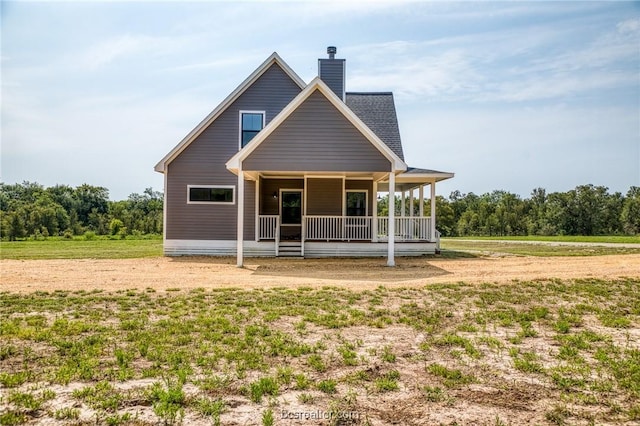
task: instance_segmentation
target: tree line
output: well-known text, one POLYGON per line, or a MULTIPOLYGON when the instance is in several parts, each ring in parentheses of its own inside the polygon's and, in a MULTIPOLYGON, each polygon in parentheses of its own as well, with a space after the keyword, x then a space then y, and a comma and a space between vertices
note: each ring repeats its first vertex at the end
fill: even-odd
POLYGON ((128 235, 161 234, 163 223, 163 194, 148 187, 142 194, 132 193, 127 200, 110 202, 108 188, 85 184, 75 187, 60 185, 46 188, 38 183, 24 182, 20 184, 10 184, 0 183, 0 230, 2 239, 14 240, 25 238, 42 239, 51 236, 61 236, 72 238, 76 235, 109 235, 124 238, 128 235))
MULTIPOLYGON (((448 197, 436 196, 437 227, 442 236, 513 236, 536 235, 640 235, 640 187, 633 186, 624 194, 618 192, 610 193, 605 186, 581 185, 569 191, 548 193, 542 188, 533 189, 529 198, 522 198, 516 194, 500 190, 479 195, 454 191, 448 197)), ((37 183, 25 182, 21 184, 0 184, 0 232, 3 239, 14 240, 28 237, 38 239, 56 236, 71 238, 76 235, 108 235, 124 238, 128 235, 162 234, 163 228, 163 194, 148 187, 142 194, 132 193, 127 200, 110 201, 107 188, 85 184, 74 188, 65 184, 46 188, 37 183)), ((385 197, 378 201, 379 215, 387 215, 389 200, 385 197)), ((396 195, 395 207, 396 215, 400 215, 401 199, 396 195)), ((419 200, 414 199, 414 216, 419 214, 419 200)), ((409 215, 410 201, 407 197, 404 214, 409 215)), ((425 212, 429 212, 429 200, 425 200, 425 212)))
MULTIPOLYGON (((636 235, 640 233, 640 187, 631 186, 624 196, 621 192, 609 193, 607 186, 579 185, 574 189, 564 192, 547 193, 543 188, 534 188, 529 198, 522 198, 516 194, 500 190, 478 196, 472 192, 465 194, 458 191, 452 192, 448 198, 436 196, 436 213, 437 227, 442 236, 515 236, 538 235, 548 236, 559 235, 636 235)), ((396 214, 400 214, 401 201, 396 196, 396 214)), ((418 214, 419 200, 414 200, 414 215, 418 214)), ((429 202, 425 201, 425 212, 429 212, 429 202)), ((407 213, 409 206, 409 200, 405 199, 407 213)), ((386 199, 382 207, 386 210, 386 199)))

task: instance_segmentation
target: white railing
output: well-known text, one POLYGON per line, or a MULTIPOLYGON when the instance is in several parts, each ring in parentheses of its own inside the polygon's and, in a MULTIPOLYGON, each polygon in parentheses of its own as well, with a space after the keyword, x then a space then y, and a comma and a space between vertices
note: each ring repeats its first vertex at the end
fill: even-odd
POLYGON ((279 234, 278 230, 279 226, 279 215, 259 215, 259 240, 275 240, 279 234))
MULTIPOLYGON (((431 217, 395 217, 395 239, 398 241, 431 241, 431 217)), ((388 217, 378 217, 378 238, 381 240, 388 240, 388 217)))
POLYGON ((304 226, 305 240, 323 240, 327 241, 334 240, 345 241, 368 240, 372 240, 372 232, 371 228, 372 222, 372 217, 348 216, 305 216, 303 219, 304 226))
MULTIPOLYGON (((389 222, 387 217, 377 217, 377 238, 374 238, 372 226, 373 222, 373 217, 343 216, 303 216, 302 236, 303 240, 328 241, 386 241, 388 237, 389 222)), ((431 217, 395 217, 395 241, 439 241, 437 230, 434 240, 431 235, 431 217)), ((280 235, 280 219, 278 215, 259 215, 259 240, 275 240, 277 245, 280 235)))

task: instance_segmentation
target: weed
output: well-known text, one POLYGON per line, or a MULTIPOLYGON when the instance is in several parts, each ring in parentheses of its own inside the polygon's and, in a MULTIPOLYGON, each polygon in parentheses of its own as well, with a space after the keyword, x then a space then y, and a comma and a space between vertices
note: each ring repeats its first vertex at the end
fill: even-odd
POLYGON ((304 390, 308 389, 311 383, 309 379, 305 375, 301 373, 302 374, 297 374, 294 376, 295 384, 295 388, 298 390, 304 390))
POLYGON ((440 387, 424 386, 423 391, 427 400, 427 401, 434 402, 440 402, 444 400, 446 396, 445 394, 440 387))
POLYGON ((152 404, 154 413, 161 419, 165 425, 172 425, 184 417, 184 407, 186 404, 186 397, 182 387, 182 382, 169 379, 165 379, 165 385, 159 382, 155 382, 150 389, 148 394, 152 404))
POLYGON ((383 350, 381 356, 382 361, 389 363, 394 363, 396 360, 396 356, 393 352, 391 346, 383 346, 383 350))
POLYGON ((220 415, 224 412, 226 408, 226 404, 224 400, 218 399, 201 398, 197 400, 196 407, 198 411, 203 415, 211 418, 214 426, 220 426, 220 415))
POLYGON ((298 401, 303 404, 311 404, 313 403, 315 399, 314 398, 311 394, 307 393, 302 393, 298 395, 298 401))
POLYGON ((385 392, 394 391, 399 389, 398 382, 400 375, 397 370, 392 370, 377 379, 374 382, 375 387, 378 392, 385 392))
POLYGON ((277 396, 279 390, 277 381, 271 377, 263 377, 256 381, 252 382, 249 386, 249 394, 251 401, 256 403, 260 403, 264 395, 277 396))
POLYGON ((275 421, 274 416, 273 410, 271 408, 267 408, 262 414, 262 425, 265 426, 273 426, 275 421))
POLYGON ((324 372, 327 370, 327 366, 322 358, 319 354, 311 354, 307 360, 307 364, 316 371, 319 372, 324 372))
POLYGON ((337 384, 335 380, 331 379, 327 379, 327 380, 320 381, 317 386, 318 390, 319 390, 325 393, 330 394, 336 393, 336 386, 337 384))
POLYGON ((69 407, 63 407, 65 408, 57 409, 54 413, 54 418, 58 420, 77 420, 80 414, 80 410, 75 408, 69 407))
POLYGON ((475 380, 473 376, 463 374, 459 369, 450 369, 446 367, 436 363, 430 364, 427 368, 428 372, 443 379, 443 383, 448 387, 453 387, 465 384, 471 383, 475 380))

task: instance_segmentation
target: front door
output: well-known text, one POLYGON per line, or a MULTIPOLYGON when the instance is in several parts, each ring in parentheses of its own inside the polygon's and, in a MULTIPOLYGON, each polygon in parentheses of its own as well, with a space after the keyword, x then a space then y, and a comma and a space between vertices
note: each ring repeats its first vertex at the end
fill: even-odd
POLYGON ((297 241, 301 240, 302 234, 302 190, 285 190, 281 190, 280 199, 281 232, 280 239, 283 240, 290 240, 297 241))

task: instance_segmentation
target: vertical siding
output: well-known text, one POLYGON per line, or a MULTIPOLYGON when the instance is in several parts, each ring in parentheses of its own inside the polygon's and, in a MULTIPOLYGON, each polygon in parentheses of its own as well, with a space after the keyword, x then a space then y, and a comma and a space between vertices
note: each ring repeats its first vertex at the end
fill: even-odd
POLYGON ((257 171, 340 171, 386 172, 390 170, 391 163, 326 98, 322 93, 316 90, 275 130, 243 162, 243 169, 257 171))
POLYGON ((345 67, 346 63, 344 59, 319 59, 318 72, 320 78, 338 97, 344 101, 345 87, 345 67))
MULTIPOLYGON (((239 129, 239 110, 265 110, 267 124, 276 115, 300 92, 300 88, 290 79, 278 65, 274 64, 206 129, 177 157, 169 164, 166 171, 167 175, 167 227, 165 231, 167 239, 204 240, 236 240, 237 205, 203 205, 187 204, 187 185, 237 185, 237 177, 226 169, 225 163, 238 151, 239 129)), ((245 181, 245 240, 254 239, 254 201, 255 183, 245 181)))
POLYGON ((341 178, 307 178, 307 215, 342 215, 342 201, 343 195, 341 178))
POLYGON ((373 213, 374 205, 377 195, 372 193, 373 189, 373 180, 346 180, 345 185, 345 190, 366 190, 368 194, 368 215, 372 217, 373 213))

